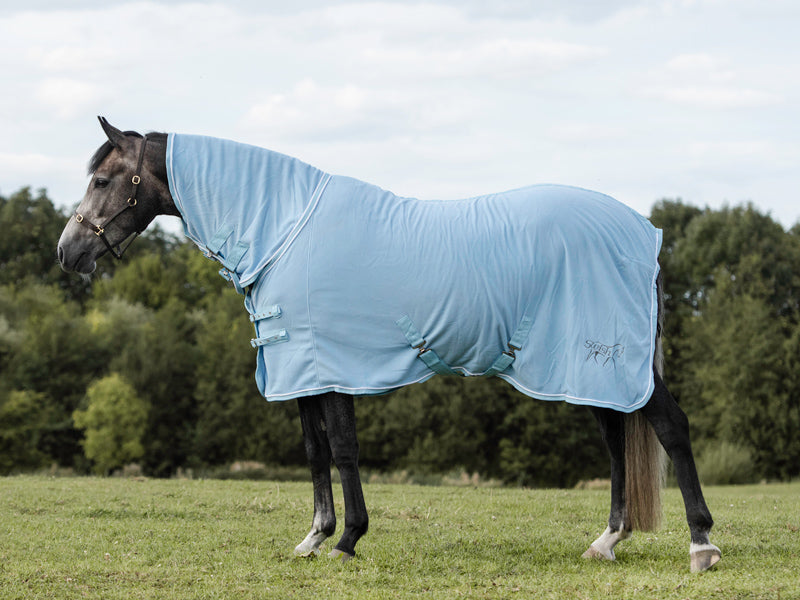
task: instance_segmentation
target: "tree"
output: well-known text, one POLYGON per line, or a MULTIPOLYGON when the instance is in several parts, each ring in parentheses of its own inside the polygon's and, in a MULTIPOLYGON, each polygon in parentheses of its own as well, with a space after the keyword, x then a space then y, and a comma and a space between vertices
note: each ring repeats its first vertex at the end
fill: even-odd
POLYGON ((101 301, 116 297, 121 298, 132 304, 138 304, 158 310, 166 306, 170 301, 177 300, 191 307, 199 305, 207 294, 215 295, 230 285, 218 273, 220 264, 209 260, 192 244, 175 242, 153 236, 151 239, 137 240, 135 247, 141 242, 157 248, 158 252, 141 250, 137 253, 126 257, 126 261, 120 265, 112 278, 103 278, 97 281, 93 291, 93 298, 101 301))
POLYGON ((689 416, 698 452, 724 447, 744 449, 753 457, 758 477, 786 479, 800 473, 800 450, 796 441, 800 391, 791 365, 796 342, 793 333, 798 327, 800 291, 800 247, 796 233, 784 231, 780 225, 751 205, 695 212, 679 205, 663 203, 654 209, 657 219, 679 231, 679 235, 667 234, 660 259, 664 269, 667 308, 666 337, 668 384, 689 416))
POLYGON ((197 401, 197 417, 195 455, 203 465, 219 465, 238 460, 257 460, 265 463, 296 464, 302 465, 306 463, 296 402, 279 402, 267 403, 258 391, 255 380, 256 352, 248 342, 254 335, 253 327, 242 307, 242 298, 230 288, 205 299, 202 323, 198 328, 195 396, 197 401))
POLYGON ((746 448, 754 459, 756 471, 761 477, 787 479, 800 474, 800 395, 797 388, 791 389, 793 377, 788 368, 797 360, 791 356, 797 338, 786 338, 784 319, 777 318, 771 306, 762 298, 741 289, 722 268, 715 275, 716 286, 709 296, 702 317, 695 317, 687 328, 694 345, 688 353, 690 372, 700 393, 690 404, 694 413, 693 426, 703 441, 699 449, 724 442, 746 448))
POLYGON ((788 235, 778 223, 749 204, 715 211, 707 209, 685 225, 685 236, 675 243, 671 268, 680 274, 686 286, 681 295, 694 310, 703 311, 703 299, 716 285, 717 269, 721 267, 741 285, 758 285, 768 304, 773 307, 776 314, 789 317, 796 310, 800 281, 798 270, 800 251, 796 236, 788 235))
POLYGON ((88 389, 86 395, 86 408, 77 410, 72 415, 77 428, 85 430, 85 439, 82 443, 87 457, 94 461, 96 473, 104 474, 144 455, 142 440, 147 423, 148 405, 136 393, 132 385, 119 375, 114 373, 96 381, 88 389))
POLYGON ((0 476, 41 467, 46 463, 48 457, 38 448, 44 419, 44 404, 42 395, 31 391, 16 390, 6 394, 0 393, 0 476))
POLYGON ((14 283, 30 276, 45 282, 54 282, 62 277, 56 261, 56 247, 58 239, 67 219, 57 211, 47 196, 45 190, 40 190, 35 197, 29 188, 23 188, 8 199, 0 198, 0 230, 4 233, 0 238, 0 283, 14 283))
POLYGON ((82 459, 83 453, 78 442, 79 434, 74 428, 71 416, 81 401, 92 378, 105 371, 106 358, 101 347, 104 340, 95 337, 86 324, 79 305, 72 301, 65 301, 62 291, 55 285, 44 285, 28 281, 26 285, 0 287, 0 387, 10 390, 23 390, 38 393, 46 418, 40 425, 39 449, 54 461, 65 466, 74 466, 82 459))
POLYGON ((201 316, 177 299, 173 298, 162 308, 154 313, 137 338, 125 349, 126 363, 120 360, 115 363, 133 385, 139 395, 148 401, 150 408, 144 444, 146 452, 142 462, 146 473, 157 476, 170 476, 180 467, 188 465, 191 461, 197 417, 195 391, 196 386, 195 373, 197 357, 196 331, 201 316))
POLYGON ((504 480, 518 484, 554 487, 572 487, 580 480, 609 476, 609 458, 595 419, 587 408, 570 405, 564 402, 547 402, 523 398, 506 416, 500 448, 501 467, 504 480))

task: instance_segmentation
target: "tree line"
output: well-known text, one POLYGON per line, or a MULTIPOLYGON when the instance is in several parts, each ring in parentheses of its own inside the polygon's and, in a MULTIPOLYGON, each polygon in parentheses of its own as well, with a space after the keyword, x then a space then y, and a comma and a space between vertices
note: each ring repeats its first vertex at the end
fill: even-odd
MULTIPOLYGON (((61 272, 55 257, 56 243, 68 216, 53 205, 46 192, 23 188, 0 203, 0 474, 32 471, 56 465, 81 473, 109 471, 135 461, 148 476, 170 476, 180 469, 210 469, 245 460, 271 465, 304 466, 305 458, 296 402, 268 403, 259 396, 254 379, 255 357, 248 340, 254 335, 240 296, 217 274, 217 268, 190 243, 155 228, 136 241, 122 262, 102 258, 91 280, 61 272)), ((690 419, 696 455, 706 479, 721 482, 789 479, 800 474, 800 239, 800 225, 788 230, 752 205, 704 210, 667 198, 654 205, 649 218, 665 232, 660 260, 664 274, 666 381, 690 419)), ((529 400, 498 379, 437 378, 387 395, 357 399, 362 464, 368 471, 442 473, 460 469, 513 484, 571 487, 579 480, 608 476, 608 459, 592 416, 584 407, 529 400)))

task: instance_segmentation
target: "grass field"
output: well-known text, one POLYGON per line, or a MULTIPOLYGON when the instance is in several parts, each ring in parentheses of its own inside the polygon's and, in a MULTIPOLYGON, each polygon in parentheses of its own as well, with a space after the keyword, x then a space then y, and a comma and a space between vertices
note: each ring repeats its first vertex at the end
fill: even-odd
POLYGON ((649 598, 800 599, 800 484, 706 488, 707 499, 717 524, 712 539, 723 551, 723 561, 712 571, 694 575, 689 573, 688 534, 678 490, 667 489, 664 527, 655 534, 638 533, 618 547, 616 563, 583 560, 580 555, 605 526, 608 491, 429 487, 377 484, 364 486, 371 517, 370 531, 359 545, 356 559, 343 563, 323 558, 295 559, 293 547, 304 537, 312 518, 311 484, 238 481, 15 477, 0 479, 0 599, 33 598, 177 598, 555 598, 649 598))

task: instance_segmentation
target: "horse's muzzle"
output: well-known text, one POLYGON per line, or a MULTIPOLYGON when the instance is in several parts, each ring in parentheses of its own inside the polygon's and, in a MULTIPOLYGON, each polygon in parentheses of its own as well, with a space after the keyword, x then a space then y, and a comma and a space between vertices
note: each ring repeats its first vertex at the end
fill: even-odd
POLYGON ((59 243, 57 249, 57 257, 62 270, 66 272, 76 272, 83 275, 88 275, 94 272, 96 268, 96 261, 91 252, 78 248, 74 248, 75 244, 71 245, 65 244, 62 239, 59 243))

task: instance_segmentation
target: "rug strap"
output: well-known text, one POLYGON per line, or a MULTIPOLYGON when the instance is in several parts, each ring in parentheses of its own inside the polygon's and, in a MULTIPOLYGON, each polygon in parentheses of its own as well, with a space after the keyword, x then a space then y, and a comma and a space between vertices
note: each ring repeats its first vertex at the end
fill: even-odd
POLYGON ((494 362, 490 368, 482 375, 485 377, 491 377, 503 372, 513 363, 516 358, 516 351, 520 350, 530 333, 534 320, 526 315, 522 319, 520 324, 508 344, 508 350, 503 352, 494 362))
POLYGON ((250 321, 253 322, 271 319, 280 318, 282 314, 282 310, 280 306, 276 304, 268 307, 263 312, 254 314, 250 314, 250 321))
POLYGON ((454 375, 463 376, 462 374, 452 369, 438 356, 434 350, 426 347, 426 341, 416 328, 408 315, 403 315, 396 323, 405 336, 412 348, 418 350, 418 357, 429 368, 438 374, 443 375, 454 375))
MULTIPOLYGON (((424 362, 430 369, 439 374, 464 376, 461 372, 455 371, 443 361, 434 351, 426 346, 427 342, 416 328, 408 315, 403 315, 396 323, 405 336, 412 348, 418 350, 418 358, 424 362)), ((516 351, 520 350, 530 334, 534 320, 526 315, 522 319, 518 327, 508 343, 508 350, 501 353, 491 366, 482 376, 487 377, 495 376, 504 371, 516 360, 516 351)))
POLYGON ((206 246, 208 252, 214 255, 218 254, 227 240, 234 231, 234 227, 231 225, 222 225, 217 231, 206 246))
POLYGON ((257 348, 263 346, 269 346, 289 341, 289 336, 286 329, 282 329, 264 337, 252 339, 250 343, 253 348, 257 348))
POLYGON ((242 295, 246 295, 245 289, 240 285, 238 275, 234 272, 226 268, 219 269, 219 275, 225 279, 233 284, 236 292, 242 295))
POLYGON ((233 225, 222 225, 211 239, 206 246, 206 255, 222 263, 226 270, 231 272, 235 272, 244 255, 249 248, 249 244, 241 240, 232 245, 223 255, 223 248, 234 231, 233 225))

